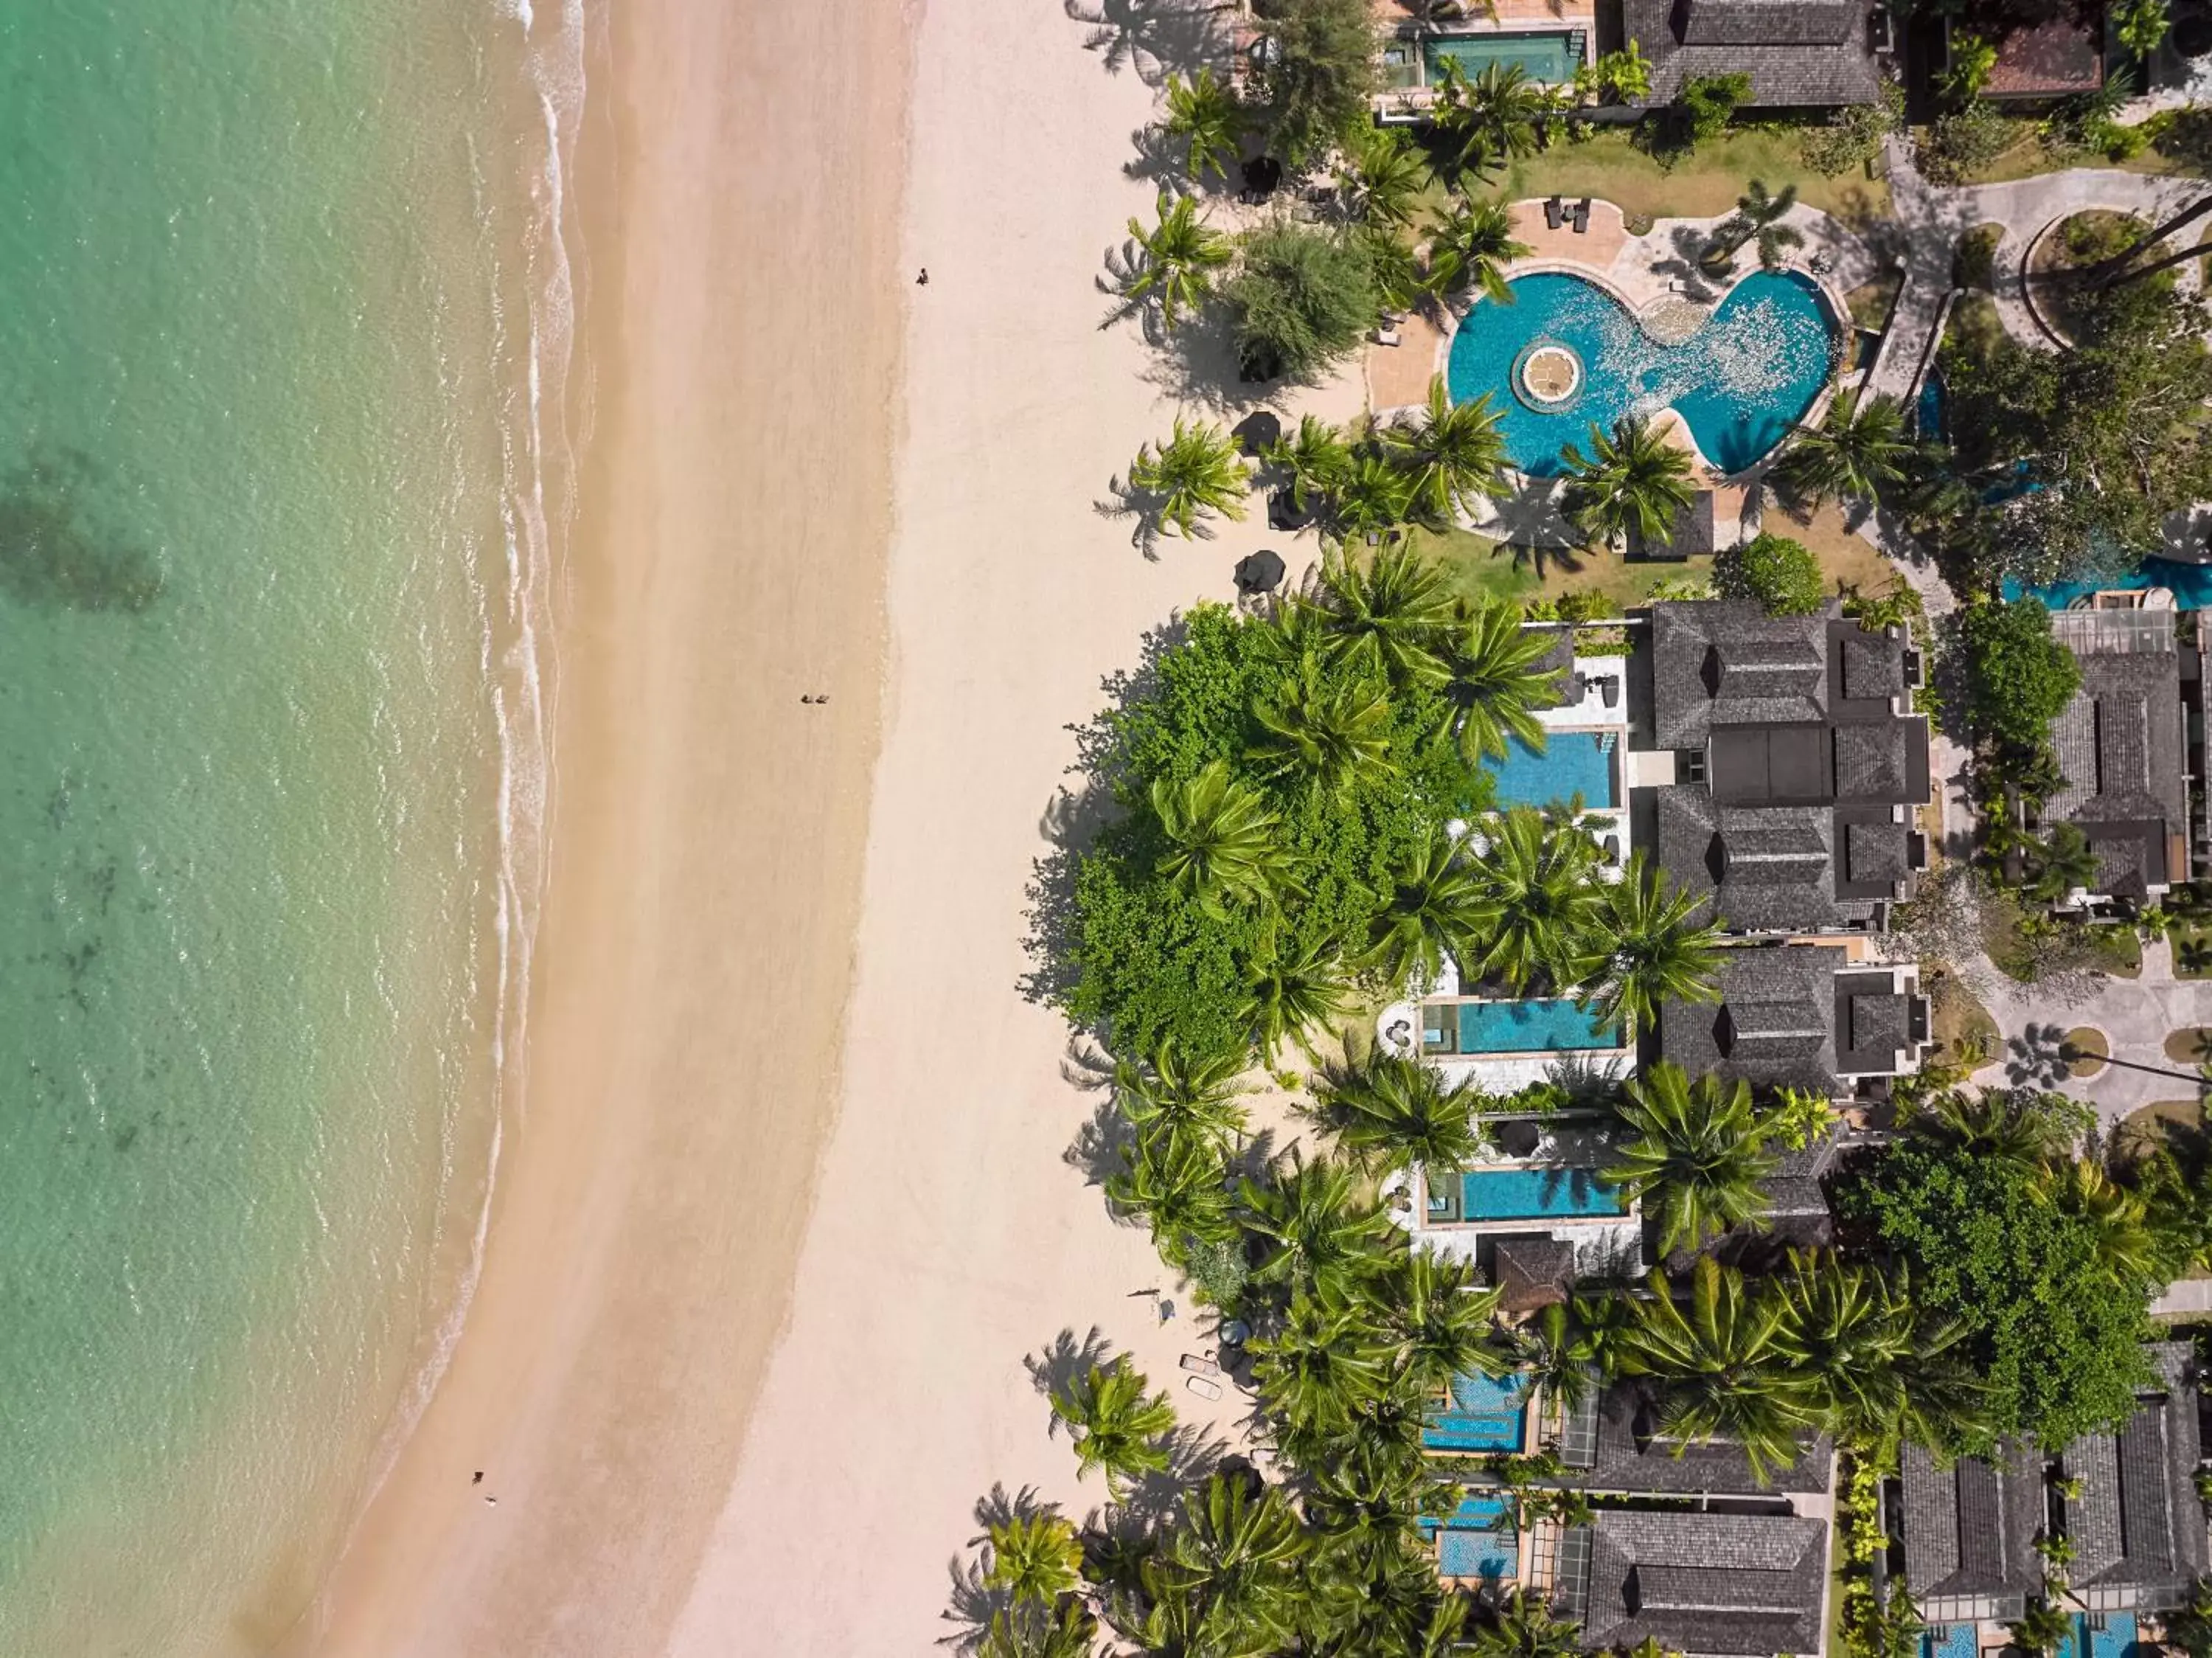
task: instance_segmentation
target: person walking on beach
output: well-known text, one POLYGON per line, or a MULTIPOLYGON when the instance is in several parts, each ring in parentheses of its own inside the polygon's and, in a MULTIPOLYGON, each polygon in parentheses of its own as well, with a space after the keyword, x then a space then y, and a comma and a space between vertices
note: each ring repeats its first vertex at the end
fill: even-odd
POLYGON ((927 267, 921 267, 916 280, 917 285, 927 285, 930 279, 927 267))

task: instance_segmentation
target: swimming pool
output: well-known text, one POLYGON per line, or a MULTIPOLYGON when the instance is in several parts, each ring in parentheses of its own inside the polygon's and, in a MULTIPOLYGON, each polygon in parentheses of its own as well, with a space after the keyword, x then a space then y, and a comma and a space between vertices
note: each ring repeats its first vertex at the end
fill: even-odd
POLYGON ((2135 1658, 2139 1652, 2136 1621, 2133 1612, 2117 1612, 2102 1614, 2074 1614, 2072 1631, 2061 1639, 2056 1658, 2135 1658))
POLYGON ((1424 1009, 1425 1046, 1429 1051, 1468 1054, 1533 1053, 1613 1049, 1624 1045, 1619 1030, 1601 1024, 1590 1011, 1565 997, 1508 1002, 1468 1002, 1430 1005, 1424 1009), (1432 1012, 1438 1016, 1432 1024, 1427 1016, 1432 1012))
POLYGON ((1510 1580, 1517 1576, 1518 1538, 1512 1510, 1507 1501, 1492 1495, 1479 1493, 1464 1496, 1451 1516, 1442 1519, 1423 1518, 1419 1523, 1422 1535, 1437 1539, 1439 1572, 1445 1576, 1469 1579, 1510 1580))
POLYGON ((1498 34, 1445 36, 1429 40, 1424 46, 1428 85, 1441 83, 1444 61, 1454 61, 1470 82, 1492 64, 1518 64, 1529 80, 1554 84, 1571 82, 1583 60, 1578 37, 1568 33, 1498 34))
POLYGON ((1528 1384, 1527 1377, 1516 1375, 1499 1378, 1473 1373, 1454 1378, 1447 1406, 1428 1413, 1425 1418, 1422 1443, 1430 1449, 1486 1452, 1517 1452, 1524 1448, 1525 1429, 1522 1411, 1528 1384))
POLYGON ((1513 304, 1483 299, 1474 305, 1452 339, 1448 386, 1455 404, 1488 396, 1511 466, 1536 477, 1557 477, 1565 471, 1562 452, 1571 442, 1587 454, 1592 424, 1608 430, 1625 415, 1676 408, 1707 459, 1732 474, 1761 459, 1805 415, 1827 381, 1839 340, 1817 285, 1801 274, 1759 271, 1740 281, 1695 334, 1672 346, 1653 338, 1611 294, 1580 277, 1558 272, 1534 273, 1512 281, 1513 304), (1540 405, 1521 387, 1519 368, 1531 353, 1546 345, 1564 346, 1583 369, 1577 388, 1557 403, 1540 405))
POLYGON ((1933 1625, 1923 1631, 1921 1643, 1921 1658, 1977 1658, 1978 1648, 1977 1626, 1971 1623, 1933 1625))
POLYGON ((1549 1167, 1466 1171, 1460 1176, 1461 1214, 1468 1222, 1540 1219, 1626 1214, 1629 1200, 1622 1189, 1601 1180, 1589 1168, 1549 1167))
POLYGON ((2173 591, 2178 607, 2184 609, 2212 608, 2212 566, 2178 562, 2151 556, 2124 575, 2023 589, 2019 583, 2008 580, 2003 585, 2003 595, 2010 600, 2028 594, 2039 598, 2053 612, 2069 607, 2074 600, 2100 590, 2137 591, 2160 586, 2173 591))
POLYGON ((1542 752, 1532 748, 1517 735, 1509 736, 1504 759, 1485 761, 1493 778, 1494 798, 1500 806, 1564 804, 1577 795, 1588 809, 1612 808, 1619 804, 1613 758, 1619 739, 1612 732, 1562 731, 1551 733, 1542 752))

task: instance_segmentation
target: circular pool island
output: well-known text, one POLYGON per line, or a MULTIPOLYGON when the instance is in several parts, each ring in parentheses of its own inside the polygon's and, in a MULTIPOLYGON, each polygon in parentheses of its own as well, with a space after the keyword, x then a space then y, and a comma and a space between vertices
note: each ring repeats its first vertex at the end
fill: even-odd
POLYGON ((1739 472, 1766 455, 1809 411, 1829 380, 1842 336, 1816 283, 1797 274, 1758 271, 1741 280, 1698 329, 1672 344, 1654 338, 1610 291, 1583 277, 1564 272, 1537 272, 1511 281, 1512 303, 1481 299, 1462 322, 1449 349, 1448 385, 1455 404, 1489 398, 1510 466, 1537 478, 1559 477, 1570 443, 1586 453, 1592 424, 1608 429, 1621 418, 1673 407, 1682 416, 1704 456, 1727 473, 1739 472))

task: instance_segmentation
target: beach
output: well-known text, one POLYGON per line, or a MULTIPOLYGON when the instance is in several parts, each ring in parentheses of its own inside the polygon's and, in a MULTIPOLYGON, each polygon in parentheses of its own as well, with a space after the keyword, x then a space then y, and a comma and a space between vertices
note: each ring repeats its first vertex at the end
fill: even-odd
POLYGON ((783 1315, 842 1039, 882 665, 882 582, 903 281, 895 269, 908 34, 897 15, 652 0, 595 12, 580 168, 583 365, 575 392, 592 431, 556 600, 550 880, 537 936, 525 1064, 511 1097, 482 1274, 449 1367, 289 1650, 331 1654, 641 1653, 659 1650, 728 1488, 749 1405, 783 1315))

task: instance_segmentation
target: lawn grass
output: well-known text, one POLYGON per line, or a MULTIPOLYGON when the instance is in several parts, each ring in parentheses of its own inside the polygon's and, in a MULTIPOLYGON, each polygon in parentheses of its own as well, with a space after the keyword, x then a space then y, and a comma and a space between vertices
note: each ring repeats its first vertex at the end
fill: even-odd
POLYGON ((1698 148, 1668 168, 1632 146, 1630 128, 1589 128, 1581 139, 1562 139, 1538 155, 1514 162, 1494 180, 1505 200, 1551 196, 1593 197, 1617 204, 1626 215, 1647 217, 1708 217, 1731 212, 1750 179, 1759 179, 1774 191, 1794 181, 1802 200, 1858 229, 1889 216, 1891 203, 1887 182, 1851 174, 1832 180, 1814 174, 1803 162, 1799 130, 1785 126, 1735 129, 1698 148))
POLYGON ((2123 925, 2096 925, 2089 930, 2094 966, 2112 976, 2131 978, 2140 977, 2142 964, 2141 941, 2132 927, 2123 925))
POLYGON ((2185 979, 2212 978, 2212 927, 2199 922, 2185 922, 2173 926, 2169 935, 2176 978, 2185 979))
POLYGON ((1453 594, 1471 600, 1493 599, 1522 601, 1540 595, 1555 598, 1568 592, 1593 592, 1606 599, 1611 615, 1646 601, 1654 585, 1670 579, 1711 578, 1713 560, 1708 554, 1677 560, 1630 560, 1610 550, 1537 550, 1513 547, 1468 531, 1455 529, 1440 533, 1416 532, 1416 543, 1443 567, 1453 594))
POLYGON ((1869 597, 1878 596, 1901 579, 1896 567, 1879 550, 1850 527, 1841 508, 1833 503, 1825 503, 1803 518, 1777 507, 1762 519, 1762 528, 1800 542, 1813 552, 1832 591, 1839 593, 1851 588, 1869 597))
POLYGON ((2168 1059, 2177 1064, 2195 1065, 2212 1057, 2212 1027, 2189 1027, 2169 1033, 2164 1040, 2163 1051, 2168 1059))
POLYGON ((2080 1056, 2068 1061, 2069 1074, 2078 1078, 2091 1076, 2104 1070, 2110 1053, 2109 1039, 2102 1031, 2094 1027, 2083 1026, 2067 1030, 2063 1040, 2064 1050, 2080 1056))
POLYGON ((1938 1045, 1939 1058, 1949 1063, 1963 1063, 1972 1058, 1986 1058, 1998 1051, 2002 1033, 1994 1018, 1963 982, 1948 972, 1929 982, 1931 1033, 1938 1045))

